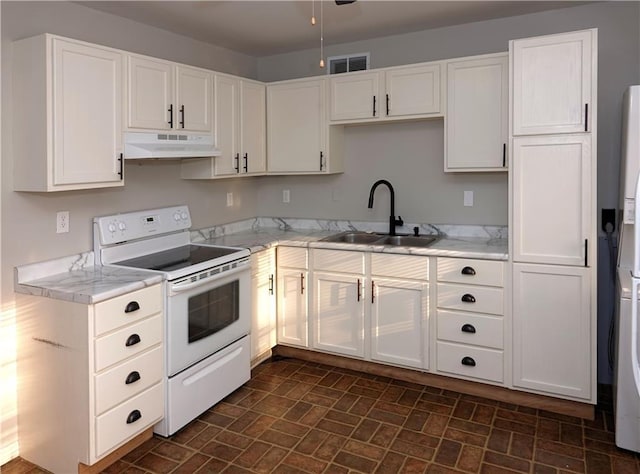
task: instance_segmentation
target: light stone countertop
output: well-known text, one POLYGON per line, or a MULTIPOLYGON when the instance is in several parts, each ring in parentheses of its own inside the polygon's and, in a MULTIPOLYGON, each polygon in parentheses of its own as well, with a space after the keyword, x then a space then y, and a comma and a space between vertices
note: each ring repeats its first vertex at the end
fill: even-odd
MULTIPOLYGON (((440 239, 427 248, 387 246, 381 245, 322 242, 321 239, 346 230, 357 230, 353 223, 326 221, 312 228, 297 229, 281 219, 262 218, 191 232, 191 242, 247 248, 253 253, 279 245, 401 254, 408 255, 439 256, 507 261, 508 255, 507 239, 501 237, 507 233, 502 228, 471 228, 476 233, 469 236, 444 233, 441 228, 430 226, 422 227, 422 231, 435 230, 440 233, 440 239)), ((159 283, 164 279, 162 275, 140 270, 95 266, 93 251, 57 259, 20 266, 14 269, 14 288, 16 292, 87 304, 93 304, 159 283)), ((381 231, 375 227, 366 230, 381 231)), ((297 223, 309 224, 298 219, 297 223)))

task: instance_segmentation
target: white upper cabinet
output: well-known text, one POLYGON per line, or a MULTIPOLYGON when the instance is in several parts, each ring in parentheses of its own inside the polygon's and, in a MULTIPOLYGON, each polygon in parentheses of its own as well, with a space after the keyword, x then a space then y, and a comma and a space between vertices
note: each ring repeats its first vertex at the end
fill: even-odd
POLYGON ((400 118, 416 118, 442 115, 440 87, 440 79, 441 71, 440 64, 420 64, 379 70, 335 75, 330 78, 330 120, 335 122, 344 121, 356 122, 400 118))
POLYGON ((513 75, 513 135, 549 134, 583 132, 591 131, 591 124, 595 111, 595 102, 592 97, 592 82, 594 78, 595 57, 597 53, 597 30, 587 30, 511 41, 513 75))
POLYGON ((13 72, 14 104, 13 110, 14 190, 44 192, 118 186, 122 186, 122 131, 123 55, 120 51, 46 34, 14 42, 13 72))
POLYGON ((340 150, 341 146, 342 128, 328 126, 325 112, 326 82, 324 78, 313 78, 272 83, 267 86, 267 118, 268 174, 321 174, 343 172, 340 150))
POLYGON ((508 120, 508 57, 506 53, 479 58, 471 58, 452 61, 447 63, 447 101, 445 119, 445 171, 506 171, 507 160, 508 120))
POLYGON ((594 242, 589 241, 592 237, 593 218, 592 189, 592 159, 589 136, 584 134, 554 136, 518 137, 513 139, 513 261, 523 262, 586 266, 596 258, 593 250, 594 242))
POLYGON ((181 164, 181 178, 186 179, 207 179, 243 175, 255 175, 264 174, 266 169, 266 158, 265 154, 266 144, 265 85, 259 82, 242 79, 238 77, 215 73, 214 96, 214 130, 216 145, 221 153, 219 157, 183 160, 181 164))
POLYGON ((209 71, 142 56, 130 55, 128 59, 128 127, 132 129, 212 132, 212 75, 209 71))

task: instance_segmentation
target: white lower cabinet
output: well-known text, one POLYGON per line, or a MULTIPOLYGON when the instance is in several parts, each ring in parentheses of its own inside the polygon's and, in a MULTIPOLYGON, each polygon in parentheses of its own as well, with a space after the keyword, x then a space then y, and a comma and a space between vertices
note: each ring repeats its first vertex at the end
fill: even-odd
POLYGON ((268 356, 270 350, 276 345, 276 298, 275 285, 276 263, 276 252, 274 248, 251 254, 252 288, 252 308, 251 347, 251 360, 258 363, 264 355, 268 356))
POLYGON ((504 335, 504 262, 439 257, 437 261, 437 267, 436 366, 437 372, 492 383, 502 384, 505 380, 504 335))
POLYGON ((19 431, 22 457, 51 472, 78 472, 79 463, 91 466, 162 419, 164 415, 164 391, 162 385, 164 359, 163 352, 162 287, 156 285, 91 305, 20 294, 16 298, 19 336, 18 371, 31 376, 21 378, 18 388, 18 398, 20 406, 19 431))
POLYGON ((591 268, 528 264, 513 264, 513 347, 514 352, 513 383, 515 387, 533 390, 549 394, 588 400, 592 398, 595 343, 592 336, 591 297, 591 268))
POLYGON ((280 246, 277 251, 277 343, 282 344, 308 348, 308 292, 307 287, 308 275, 307 248, 286 247, 280 246))
POLYGON ((429 287, 428 282, 429 258, 425 257, 397 255, 371 254, 370 335, 371 339, 370 360, 422 369, 428 367, 428 323, 429 287))

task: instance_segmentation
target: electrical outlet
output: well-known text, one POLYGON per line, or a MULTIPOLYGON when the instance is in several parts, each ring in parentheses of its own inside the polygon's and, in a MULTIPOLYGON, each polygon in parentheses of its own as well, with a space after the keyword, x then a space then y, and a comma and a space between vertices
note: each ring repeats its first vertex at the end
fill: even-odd
POLYGON ((602 209, 601 224, 602 229, 605 233, 609 230, 612 233, 615 229, 615 225, 616 209, 602 209))
POLYGON ((288 189, 284 189, 283 191, 282 198, 282 202, 285 203, 289 203, 290 201, 290 190, 288 189))
POLYGON ((233 194, 232 192, 228 192, 226 196, 226 203, 227 207, 232 207, 233 205, 233 194))
POLYGON ((464 191, 464 196, 463 200, 464 202, 464 206, 468 207, 472 207, 474 204, 474 192, 472 191, 464 191))
POLYGON ((69 215, 70 217, 69 211, 58 211, 56 217, 56 233, 65 233, 69 232, 69 215))

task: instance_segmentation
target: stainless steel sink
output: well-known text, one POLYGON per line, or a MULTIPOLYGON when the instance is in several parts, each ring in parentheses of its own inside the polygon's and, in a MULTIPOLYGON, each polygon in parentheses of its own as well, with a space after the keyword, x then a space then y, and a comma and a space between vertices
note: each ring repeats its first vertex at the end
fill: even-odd
POLYGON ((381 235, 377 234, 362 232, 344 232, 324 238, 322 241, 329 242, 347 243, 358 244, 365 244, 372 243, 381 239, 381 235))
POLYGON ((355 232, 347 231, 321 239, 325 242, 361 244, 389 245, 394 246, 427 247, 436 241, 439 237, 426 235, 424 236, 400 235, 392 236, 381 234, 362 232, 355 232))
POLYGON ((430 246, 433 242, 437 240, 436 236, 397 236, 387 236, 381 239, 375 243, 386 245, 399 246, 422 247, 426 247, 430 246))

